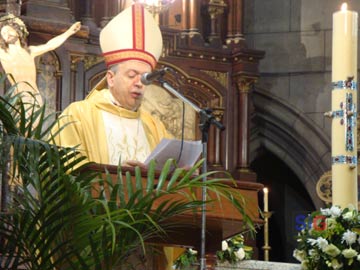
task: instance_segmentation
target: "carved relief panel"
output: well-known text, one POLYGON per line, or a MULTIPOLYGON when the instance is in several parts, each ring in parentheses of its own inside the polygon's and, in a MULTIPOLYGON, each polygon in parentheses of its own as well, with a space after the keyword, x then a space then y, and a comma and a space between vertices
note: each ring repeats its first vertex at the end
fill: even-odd
MULTIPOLYGON (((145 93, 145 98, 142 106, 149 112, 163 122, 169 132, 176 138, 180 139, 182 134, 182 126, 184 120, 184 138, 187 140, 200 140, 202 137, 200 126, 199 114, 191 105, 184 103, 164 88, 158 85, 149 85, 145 93)), ((205 70, 197 70, 208 75, 192 76, 180 68, 167 63, 163 62, 164 64, 159 68, 170 65, 173 73, 165 75, 164 80, 170 85, 192 103, 200 109, 211 108, 213 111, 213 116, 221 123, 224 111, 223 98, 219 90, 209 83, 210 78, 215 78, 225 88, 227 75, 226 73, 212 72, 205 70), (207 81, 205 78, 209 78, 207 81)), ((208 152, 208 160, 210 166, 223 166, 223 160, 221 132, 212 126, 209 131, 208 152)))
POLYGON ((37 75, 37 84, 42 97, 47 107, 47 114, 55 112, 57 107, 57 92, 60 78, 61 74, 60 69, 60 64, 56 55, 54 52, 49 52, 41 56, 36 59, 37 75))
POLYGON ((155 85, 149 85, 145 93, 144 101, 142 106, 144 109, 163 122, 167 130, 176 138, 181 139, 182 129, 182 120, 184 120, 184 140, 195 140, 195 134, 196 112, 191 106, 187 104, 183 104, 178 98, 174 97, 162 87, 155 85))

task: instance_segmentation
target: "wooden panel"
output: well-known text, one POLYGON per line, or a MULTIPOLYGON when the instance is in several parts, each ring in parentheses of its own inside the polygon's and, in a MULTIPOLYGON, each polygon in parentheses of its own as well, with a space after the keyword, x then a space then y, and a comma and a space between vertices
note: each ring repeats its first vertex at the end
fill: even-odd
MULTIPOLYGON (((224 199, 218 200, 214 193, 209 192, 210 196, 214 201, 207 205, 206 210, 206 237, 207 249, 209 252, 221 249, 221 241, 243 231, 243 217, 230 202, 224 199)), ((168 220, 169 223, 176 223, 181 224, 169 235, 167 239, 154 239, 150 242, 154 242, 169 245, 192 246, 200 250, 201 238, 201 230, 202 226, 201 219, 201 213, 195 213, 189 212, 168 220)), ((252 219, 254 223, 260 224, 263 221, 259 218, 258 207, 258 191, 262 188, 262 184, 247 182, 236 181, 236 188, 243 196, 246 200, 246 212, 252 219)), ((105 168, 111 173, 114 184, 117 178, 117 170, 116 166, 108 165, 98 165, 90 167, 93 170, 103 172, 105 168)), ((166 200, 182 200, 185 198, 178 194, 172 194, 163 197, 155 202, 152 209, 156 209, 160 204, 166 200)), ((134 172, 134 168, 128 168, 122 167, 122 173, 130 172, 133 177, 133 183, 135 183, 134 172)), ((146 186, 146 171, 142 171, 143 183, 144 190, 146 186)), ((196 192, 196 197, 201 200, 203 191, 199 188, 196 192)), ((96 197, 98 193, 94 190, 92 195, 96 197)))

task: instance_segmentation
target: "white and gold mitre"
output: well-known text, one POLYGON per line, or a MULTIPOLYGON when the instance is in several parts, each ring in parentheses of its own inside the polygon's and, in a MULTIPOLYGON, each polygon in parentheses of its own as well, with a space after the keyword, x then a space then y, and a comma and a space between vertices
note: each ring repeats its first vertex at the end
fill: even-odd
POLYGON ((126 60, 138 60, 146 62, 154 69, 162 51, 162 36, 158 25, 151 14, 139 3, 135 3, 121 12, 116 16, 104 27, 100 33, 100 46, 107 66, 110 66, 126 60))

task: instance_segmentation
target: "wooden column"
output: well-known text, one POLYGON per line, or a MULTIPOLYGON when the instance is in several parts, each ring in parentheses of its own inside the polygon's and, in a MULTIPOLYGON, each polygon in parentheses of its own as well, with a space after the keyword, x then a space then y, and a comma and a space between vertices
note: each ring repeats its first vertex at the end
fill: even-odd
POLYGON ((103 0, 104 10, 104 15, 101 20, 100 25, 102 29, 111 19, 111 17, 110 0, 103 0))
MULTIPOLYGON (((211 125, 209 133, 208 152, 208 160, 209 166, 215 169, 223 169, 224 167, 222 154, 221 152, 222 146, 221 141, 222 143, 221 136, 221 130, 216 127, 213 125, 211 125)), ((224 113, 224 109, 216 109, 218 110, 214 110, 212 114, 214 115, 215 119, 221 123, 223 118, 224 113)))
POLYGON ((188 12, 187 16, 189 19, 189 27, 188 31, 191 33, 199 33, 198 24, 198 19, 199 15, 198 10, 198 6, 197 4, 198 0, 190 0, 188 12))
POLYGON ((255 82, 255 78, 242 76, 240 76, 235 78, 235 82, 238 93, 238 132, 237 136, 238 140, 237 149, 237 162, 236 167, 237 171, 241 174, 250 172, 249 167, 249 138, 250 132, 249 115, 250 99, 250 95, 253 85, 255 82))
POLYGON ((224 11, 224 10, 226 6, 225 2, 222 0, 210 0, 209 4, 208 5, 208 11, 210 15, 211 23, 211 27, 210 34, 208 38, 210 42, 214 44, 221 45, 221 39, 219 31, 219 27, 218 17, 225 12, 224 11))
POLYGON ((199 15, 200 17, 199 7, 201 3, 199 3, 199 0, 182 0, 182 13, 181 19, 182 37, 185 37, 188 42, 199 42, 199 44, 202 44, 203 42, 198 26, 199 24, 199 15))
POLYGON ((190 27, 190 25, 188 15, 189 11, 188 13, 188 8, 189 4, 187 0, 182 0, 182 12, 183 16, 182 21, 182 29, 183 31, 187 31, 190 27))
POLYGON ((237 44, 246 39, 244 39, 243 30, 243 21, 244 5, 243 0, 229 0, 228 3, 228 8, 229 12, 228 17, 228 25, 226 41, 227 44, 237 44))
POLYGON ((99 30, 94 19, 94 0, 85 0, 83 4, 84 4, 84 13, 81 18, 81 20, 82 24, 90 28, 89 29, 90 36, 96 36, 96 39, 99 33, 99 30))
POLYGON ((183 29, 184 31, 189 32, 199 32, 198 27, 198 18, 199 14, 198 13, 198 9, 197 0, 183 0, 182 5, 182 14, 184 14, 183 23, 182 22, 183 29))

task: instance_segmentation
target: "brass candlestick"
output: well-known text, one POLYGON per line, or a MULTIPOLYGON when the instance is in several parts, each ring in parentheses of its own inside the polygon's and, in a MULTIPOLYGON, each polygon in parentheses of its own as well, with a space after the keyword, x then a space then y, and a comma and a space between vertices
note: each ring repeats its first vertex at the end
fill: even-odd
POLYGON ((263 212, 264 220, 264 245, 262 248, 264 251, 264 259, 265 261, 269 261, 269 251, 271 250, 271 246, 269 246, 269 218, 271 217, 272 213, 273 212, 267 211, 265 212, 263 212))

